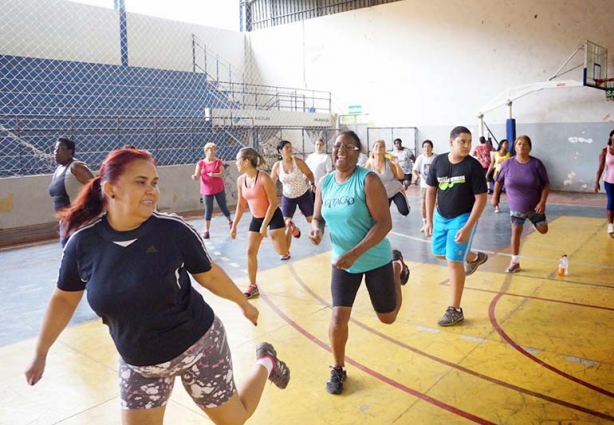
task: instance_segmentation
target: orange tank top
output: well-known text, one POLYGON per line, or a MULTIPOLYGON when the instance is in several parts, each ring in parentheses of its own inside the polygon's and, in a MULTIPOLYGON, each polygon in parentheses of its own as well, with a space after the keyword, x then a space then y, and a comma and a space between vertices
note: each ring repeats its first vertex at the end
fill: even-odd
POLYGON ((268 198, 265 190, 260 180, 259 171, 257 171, 253 187, 248 188, 247 183, 247 176, 244 174, 244 186, 242 190, 242 196, 247 202, 252 216, 256 218, 263 218, 266 216, 266 212, 269 206, 268 198))

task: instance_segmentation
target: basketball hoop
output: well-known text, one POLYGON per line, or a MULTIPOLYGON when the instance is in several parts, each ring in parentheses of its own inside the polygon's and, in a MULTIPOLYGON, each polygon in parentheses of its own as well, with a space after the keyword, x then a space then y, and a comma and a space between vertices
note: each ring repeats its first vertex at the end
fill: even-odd
POLYGON ((602 84, 614 81, 614 78, 607 78, 603 79, 595 79, 595 85, 596 87, 600 87, 602 84))

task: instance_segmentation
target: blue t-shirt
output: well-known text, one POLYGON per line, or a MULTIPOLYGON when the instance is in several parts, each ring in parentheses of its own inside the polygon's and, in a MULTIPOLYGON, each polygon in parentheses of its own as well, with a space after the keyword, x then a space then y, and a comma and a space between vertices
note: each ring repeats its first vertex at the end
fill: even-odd
MULTIPOLYGON (((335 179, 335 173, 331 173, 323 177, 320 184, 322 199, 322 216, 329 228, 333 252, 331 262, 335 262, 339 256, 350 250, 363 240, 374 224, 374 220, 370 214, 366 203, 365 184, 365 177, 371 171, 357 166, 355 171, 346 182, 338 183, 335 179)), ((382 266, 392 261, 391 246, 388 240, 385 238, 359 257, 346 272, 353 273, 362 273, 382 266)), ((381 207, 388 207, 386 204, 381 207)))
POLYGON ((540 201, 541 197, 542 188, 549 183, 549 178, 545 167, 539 159, 530 156, 528 162, 524 163, 517 162, 516 157, 511 158, 503 163, 496 180, 505 185, 506 195, 510 210, 522 213, 532 212, 540 201))
POLYGON ((82 228, 71 236, 65 248, 60 267, 57 288, 66 291, 78 291, 87 290, 87 298, 91 307, 109 328, 110 334, 120 355, 126 363, 137 366, 153 365, 171 360, 179 355, 201 338, 210 327, 214 318, 213 311, 200 294, 192 287, 189 273, 193 274, 210 271, 212 262, 197 231, 177 215, 156 212, 136 230, 124 232, 114 231, 107 222, 106 215, 82 228))

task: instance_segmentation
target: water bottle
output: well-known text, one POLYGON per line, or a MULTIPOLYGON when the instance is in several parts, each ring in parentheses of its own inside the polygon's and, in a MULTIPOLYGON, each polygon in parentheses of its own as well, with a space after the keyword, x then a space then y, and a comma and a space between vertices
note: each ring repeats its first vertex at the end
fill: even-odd
POLYGON ((567 276, 568 274, 568 258, 566 254, 565 254, 560 258, 558 268, 558 275, 561 276, 567 276))

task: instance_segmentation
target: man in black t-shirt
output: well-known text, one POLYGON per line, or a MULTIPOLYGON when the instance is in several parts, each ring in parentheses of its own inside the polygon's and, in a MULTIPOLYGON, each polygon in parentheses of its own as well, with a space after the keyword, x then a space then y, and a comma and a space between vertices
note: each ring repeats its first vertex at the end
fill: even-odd
POLYGON ((487 189, 485 175, 479 162, 470 156, 472 137, 470 132, 465 126, 454 127, 450 135, 450 153, 439 155, 432 162, 426 182, 428 186, 426 197, 427 220, 425 235, 432 236, 432 253, 438 258, 447 260, 450 273, 451 301, 444 315, 437 323, 441 326, 451 326, 465 319, 460 305, 465 282, 465 277, 475 272, 478 266, 484 263, 488 258, 486 254, 481 252, 471 252, 471 244, 477 226, 477 222, 485 206, 487 189), (434 210, 437 197, 437 211, 434 210))

